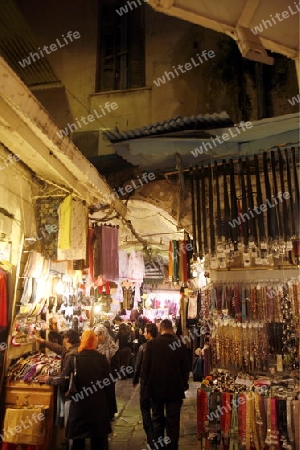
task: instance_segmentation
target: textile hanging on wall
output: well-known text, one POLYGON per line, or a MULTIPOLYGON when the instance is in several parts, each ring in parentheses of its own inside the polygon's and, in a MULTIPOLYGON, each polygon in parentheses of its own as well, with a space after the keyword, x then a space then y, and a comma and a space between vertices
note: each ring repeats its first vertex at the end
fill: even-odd
POLYGON ((119 250, 119 278, 120 280, 124 279, 128 279, 129 258, 129 257, 128 253, 124 250, 119 250))
POLYGON ((118 228, 102 226, 102 247, 101 251, 102 255, 102 275, 104 280, 113 281, 117 281, 119 277, 119 265, 118 242, 118 228))
POLYGON ((41 253, 46 259, 56 259, 57 255, 57 245, 59 224, 58 211, 60 203, 60 199, 54 199, 50 197, 44 199, 38 199, 36 202, 35 209, 37 228, 39 230, 36 234, 37 241, 35 245, 35 249, 41 253))
POLYGON ((94 232, 91 241, 91 246, 89 254, 93 256, 93 270, 90 270, 91 275, 94 279, 101 275, 104 281, 117 281, 119 278, 119 264, 118 241, 118 228, 107 226, 101 226, 95 225, 94 232))
POLYGON ((92 239, 92 245, 90 255, 92 252, 93 263, 93 267, 91 272, 92 276, 95 280, 100 274, 101 276, 103 271, 102 268, 102 226, 95 225, 94 231, 92 239))
POLYGON ((71 204, 71 213, 66 213, 66 209, 70 202, 64 203, 63 201, 63 209, 59 208, 59 233, 58 242, 64 246, 68 245, 68 229, 70 229, 70 233, 69 248, 58 248, 57 251, 57 260, 63 261, 64 260, 85 260, 86 256, 87 235, 88 227, 88 210, 86 205, 81 201, 73 198, 71 204), (64 218, 66 218, 67 222, 63 223, 64 218), (70 217, 70 221, 68 221, 70 217))
POLYGON ((187 243, 190 242, 185 240, 183 241, 178 241, 174 240, 169 242, 169 282, 187 282, 189 275, 189 267, 188 260, 189 262, 189 257, 187 249, 187 243))
POLYGON ((8 304, 7 306, 8 300, 7 279, 7 275, 5 271, 2 269, 0 269, 0 328, 4 327, 5 328, 7 327, 8 323, 7 315, 8 313, 7 308, 8 310, 8 304))
POLYGON ((94 277, 94 257, 93 253, 94 237, 94 230, 93 228, 89 228, 88 233, 88 246, 87 251, 88 255, 87 260, 89 271, 90 278, 93 279, 94 277))
POLYGON ((128 280, 134 282, 142 283, 145 275, 145 267, 143 255, 141 252, 136 251, 132 251, 129 257, 128 276, 128 280))
POLYGON ((58 249, 65 250, 71 248, 71 229, 72 207, 72 195, 69 195, 63 200, 58 209, 59 220, 58 249))

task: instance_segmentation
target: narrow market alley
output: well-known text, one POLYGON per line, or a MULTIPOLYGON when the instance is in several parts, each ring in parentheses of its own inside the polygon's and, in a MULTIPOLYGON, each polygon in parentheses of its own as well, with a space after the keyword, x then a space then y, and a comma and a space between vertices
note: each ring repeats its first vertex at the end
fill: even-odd
MULTIPOLYGON (((112 422, 113 432, 110 436, 110 443, 109 450, 139 450, 148 449, 146 443, 146 437, 143 428, 141 415, 139 405, 139 386, 134 388, 132 384, 132 379, 116 381, 116 390, 118 409, 118 414, 116 414, 114 422, 112 422)), ((197 422, 196 399, 196 393, 200 383, 194 382, 190 378, 189 385, 189 389, 186 393, 186 398, 184 401, 181 412, 181 428, 179 446, 179 450, 195 450, 200 448, 197 438, 197 422)), ((60 446, 56 450, 65 450, 67 446, 60 446)), ((89 450, 88 443, 85 447, 89 450)))

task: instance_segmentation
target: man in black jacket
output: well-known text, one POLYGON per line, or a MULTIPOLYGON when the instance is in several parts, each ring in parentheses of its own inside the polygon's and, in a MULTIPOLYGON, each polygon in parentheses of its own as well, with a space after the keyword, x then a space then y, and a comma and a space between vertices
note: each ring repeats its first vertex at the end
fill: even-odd
MULTIPOLYGON (((145 394, 145 388, 141 379, 140 394, 140 407, 142 415, 143 427, 147 436, 147 441, 150 446, 153 444, 153 431, 151 415, 151 403, 149 398, 145 394)), ((133 378, 133 385, 136 386, 139 382, 140 377, 142 368, 143 360, 147 342, 146 342, 139 347, 136 358, 135 370, 133 378)), ((157 337, 158 333, 157 326, 153 323, 148 323, 145 328, 144 334, 147 341, 149 341, 157 337)))
MULTIPOLYGON (((74 329, 70 329, 64 333, 63 338, 63 345, 58 344, 47 341, 41 338, 36 338, 37 342, 38 342, 53 351, 57 354, 61 356, 61 373, 69 363, 69 359, 72 355, 77 353, 80 342, 80 336, 78 332, 74 329)), ((62 399, 64 402, 64 422, 65 428, 67 425, 71 400, 70 395, 65 395, 68 388, 69 381, 65 380, 60 374, 53 377, 48 375, 39 377, 39 382, 44 383, 55 386, 59 385, 61 390, 62 399)), ((69 442, 69 447, 71 446, 71 442, 69 442)))
POLYGON ((147 343, 142 370, 142 380, 148 397, 151 398, 152 408, 152 418, 154 441, 155 443, 160 442, 164 439, 164 443, 168 444, 168 449, 173 450, 178 450, 178 446, 180 427, 180 413, 182 404, 185 397, 184 391, 188 389, 189 368, 187 347, 174 335, 171 321, 165 318, 160 325, 160 336, 147 343), (167 436, 164 438, 165 428, 167 436))

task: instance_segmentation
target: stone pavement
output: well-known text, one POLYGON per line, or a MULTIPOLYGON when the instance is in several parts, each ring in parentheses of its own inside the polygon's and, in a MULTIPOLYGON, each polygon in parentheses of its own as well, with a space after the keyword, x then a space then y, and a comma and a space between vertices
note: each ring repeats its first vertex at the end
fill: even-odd
MULTIPOLYGON (((141 416, 139 406, 139 386, 133 388, 132 383, 132 379, 127 380, 117 381, 116 389, 118 408, 118 412, 113 423, 113 432, 110 436, 110 450, 140 450, 147 449, 146 442, 146 437, 143 429, 141 416)), ((179 445, 179 450, 197 450, 199 442, 197 439, 196 402, 196 391, 200 384, 189 380, 190 387, 186 394, 186 398, 184 401, 181 412, 181 429, 179 445)))
MULTIPOLYGON (((132 379, 120 380, 116 382, 116 391, 118 408, 118 412, 115 416, 115 420, 112 422, 113 432, 109 437, 109 450, 150 450, 147 448, 146 437, 143 428, 141 415, 139 407, 139 384, 135 389, 132 384, 132 379)), ((200 443, 197 439, 196 402, 196 392, 201 383, 194 383, 191 378, 189 381, 189 389, 186 393, 186 398, 184 401, 181 412, 181 428, 179 446, 179 450, 200 450, 200 443)), ((57 446, 57 450, 66 450, 66 445, 57 446)), ((86 450, 90 450, 88 439, 86 445, 86 450)), ((162 448, 158 444, 159 450, 162 448)))

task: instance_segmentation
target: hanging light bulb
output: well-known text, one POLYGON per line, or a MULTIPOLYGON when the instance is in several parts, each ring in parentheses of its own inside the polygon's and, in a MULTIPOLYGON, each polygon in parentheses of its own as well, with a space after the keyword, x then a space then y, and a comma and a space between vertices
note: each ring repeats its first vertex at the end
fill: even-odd
POLYGON ((56 286, 56 293, 59 295, 63 295, 64 293, 64 286, 62 282, 63 281, 58 281, 57 285, 56 286))
POLYGON ((100 304, 96 304, 94 307, 94 310, 95 314, 99 314, 101 310, 101 305, 100 304))

